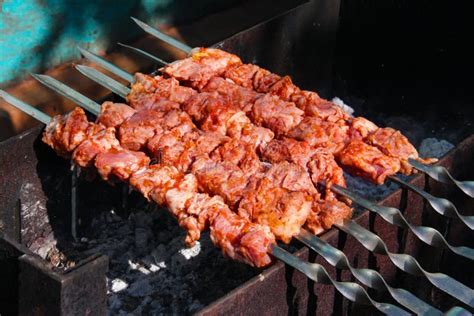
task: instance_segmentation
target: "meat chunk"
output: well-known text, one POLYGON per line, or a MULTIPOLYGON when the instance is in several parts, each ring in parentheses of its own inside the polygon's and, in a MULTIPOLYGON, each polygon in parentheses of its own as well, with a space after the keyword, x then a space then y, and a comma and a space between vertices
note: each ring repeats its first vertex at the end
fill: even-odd
POLYGON ((320 188, 319 192, 325 192, 323 198, 333 197, 334 195, 330 189, 331 185, 336 184, 343 187, 346 187, 346 183, 344 178, 343 171, 340 167, 336 162, 333 155, 329 153, 325 152, 316 152, 312 157, 312 158, 308 165, 308 169, 311 175, 311 178, 314 184, 319 188, 321 184, 324 184, 324 188, 320 188))
POLYGON ((262 94, 256 92, 250 88, 242 87, 234 83, 224 79, 220 77, 213 77, 209 82, 204 88, 203 91, 210 92, 216 92, 225 97, 229 99, 236 108, 240 109, 246 113, 249 113, 251 110, 253 105, 257 99, 263 96, 262 94))
POLYGON ((338 152, 344 147, 347 140, 349 127, 345 123, 340 121, 339 124, 335 124, 327 122, 315 117, 305 117, 297 126, 288 132, 288 137, 291 137, 297 140, 308 142, 313 147, 324 148, 329 152, 338 152))
POLYGON ((117 127, 123 123, 128 118, 135 114, 136 110, 128 105, 120 103, 115 103, 107 101, 101 105, 101 112, 97 118, 96 122, 103 125, 107 127, 117 127))
POLYGON ((122 146, 128 149, 137 151, 143 149, 148 141, 150 139, 158 132, 162 130, 160 123, 162 122, 163 113, 152 110, 142 110, 137 112, 126 120, 119 128, 119 139, 122 146))
POLYGON ((251 185, 251 189, 246 191, 239 205, 238 212, 239 216, 247 219, 252 222, 268 226, 277 239, 281 240, 286 243, 290 242, 293 236, 299 233, 302 226, 305 222, 311 208, 311 200, 308 194, 300 191, 292 191, 277 185, 268 178, 264 177, 258 180, 254 180, 255 184, 251 185))
POLYGON ((306 142, 297 140, 290 138, 283 138, 279 140, 275 139, 269 142, 262 154, 262 158, 272 163, 276 163, 284 161, 295 163, 301 167, 306 168, 311 159, 315 152, 313 148, 306 142))
POLYGON ((162 72, 181 81, 188 82, 191 86, 199 89, 203 88, 212 77, 219 76, 221 75, 230 67, 237 64, 241 64, 241 60, 236 56, 217 49, 203 48, 197 48, 192 51, 191 57, 176 61, 162 68, 162 72))
POLYGON ((227 208, 223 208, 212 218, 210 228, 211 234, 211 238, 214 244, 222 250, 223 254, 230 258, 243 262, 255 267, 265 267, 273 261, 269 254, 270 247, 276 243, 275 238, 267 226, 251 223, 232 212, 227 208))
POLYGON ((90 167, 94 167, 94 160, 99 153, 107 152, 113 148, 120 148, 120 144, 115 135, 115 128, 111 127, 107 128, 104 126, 99 124, 95 124, 90 126, 87 132, 87 139, 77 146, 73 153, 72 157, 76 164, 83 168, 90 167))
POLYGON ((277 96, 266 95, 263 97, 258 99, 254 104, 251 115, 253 122, 257 125, 265 126, 273 131, 277 135, 285 135, 296 126, 300 123, 303 118, 303 112, 292 103, 286 102, 279 99, 277 96))
POLYGON ((131 175, 147 167, 151 161, 143 152, 135 152, 124 149, 112 149, 112 150, 98 154, 96 158, 95 165, 100 176, 106 181, 111 180, 109 181, 115 180, 124 181, 128 180, 131 175))
POLYGON ((352 174, 363 177, 377 184, 383 184, 387 176, 395 174, 400 170, 400 160, 387 156, 375 147, 366 144, 357 140, 351 142, 347 147, 340 152, 337 156, 338 161, 352 174))
POLYGON ((138 73, 135 76, 135 81, 132 87, 131 92, 127 98, 129 103, 135 108, 151 108, 155 107, 156 100, 164 99, 181 104, 188 100, 189 98, 197 93, 196 91, 190 88, 181 86, 176 78, 166 78, 159 76, 154 77, 138 73))
POLYGON ((214 109, 221 108, 228 109, 230 104, 228 99, 221 96, 216 92, 208 93, 210 92, 205 92, 192 96, 188 101, 183 104, 183 110, 187 113, 197 122, 201 122, 208 117, 210 112, 214 109))
POLYGON ((230 162, 218 162, 207 157, 203 156, 196 159, 192 167, 192 173, 195 174, 199 182, 200 188, 205 192, 209 192, 223 197, 227 204, 232 208, 240 201, 244 190, 247 186, 248 178, 244 172, 236 165, 230 162))
POLYGON ((313 203, 313 207, 307 218, 305 226, 309 231, 316 235, 328 230, 335 224, 342 224, 344 220, 351 218, 352 214, 352 210, 349 206, 342 202, 332 198, 330 199, 316 201, 313 203))
POLYGON ((261 93, 265 93, 269 92, 269 91, 273 85, 281 79, 281 77, 275 74, 274 74, 267 70, 260 68, 255 73, 253 77, 253 87, 256 91, 261 93))
POLYGON ((253 89, 253 78, 255 73, 261 68, 257 66, 252 64, 244 64, 240 65, 237 65, 228 69, 224 74, 224 77, 231 80, 238 85, 246 88, 253 89))
POLYGON ((292 94, 296 94, 300 93, 300 89, 295 85, 293 83, 290 77, 289 76, 285 76, 272 85, 268 92, 269 93, 275 95, 276 95, 283 100, 287 101, 291 101, 292 94))
POLYGON ((174 187, 182 179, 183 175, 176 167, 159 164, 155 165, 152 165, 147 168, 133 174, 130 178, 129 183, 147 199, 151 200, 150 193, 154 192, 154 201, 163 206, 165 202, 165 195, 168 190, 174 187))
POLYGON ((372 122, 362 117, 357 117, 353 119, 352 120, 350 124, 350 138, 353 139, 363 140, 378 129, 378 126, 376 125, 372 122))
POLYGON ((263 170, 263 166, 258 155, 256 153, 252 145, 242 142, 237 139, 233 139, 218 147, 213 151, 210 157, 215 161, 220 162, 228 162, 233 164, 237 166, 249 177, 264 171, 263 170))
POLYGON ((427 160, 420 159, 417 151, 413 145, 409 141, 401 132, 390 128, 379 128, 367 137, 367 142, 372 145, 375 146, 385 154, 389 156, 400 160, 401 165, 400 172, 408 175, 413 173, 413 168, 408 162, 409 158, 419 160, 425 163, 431 163, 437 161, 436 159, 425 159, 427 160))
POLYGON ((89 123, 83 109, 77 107, 68 114, 55 116, 46 127, 43 133, 42 141, 51 147, 57 154, 65 157, 69 157, 76 147, 84 141, 87 137, 87 132, 89 127, 89 123))

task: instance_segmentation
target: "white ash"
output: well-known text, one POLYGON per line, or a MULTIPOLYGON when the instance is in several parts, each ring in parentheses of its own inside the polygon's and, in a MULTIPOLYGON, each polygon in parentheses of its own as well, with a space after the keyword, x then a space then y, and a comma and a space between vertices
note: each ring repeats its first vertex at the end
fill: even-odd
POLYGON ((108 255, 110 259, 109 270, 107 274, 108 302, 108 314, 192 314, 219 298, 259 273, 257 269, 224 258, 218 249, 211 242, 208 233, 204 233, 200 241, 188 249, 184 243, 184 232, 165 211, 143 203, 141 210, 136 210, 127 218, 122 218, 111 212, 98 214, 91 222, 83 240, 87 240, 85 246, 84 255, 99 253, 108 255))
POLYGON ((330 101, 342 108, 347 114, 352 115, 353 115, 354 111, 354 109, 348 105, 344 103, 344 101, 338 97, 336 96, 330 101))
POLYGON ((441 140, 434 138, 425 138, 421 143, 419 149, 419 153, 420 157, 425 158, 439 158, 443 156, 448 152, 455 147, 453 144, 445 140, 441 140))

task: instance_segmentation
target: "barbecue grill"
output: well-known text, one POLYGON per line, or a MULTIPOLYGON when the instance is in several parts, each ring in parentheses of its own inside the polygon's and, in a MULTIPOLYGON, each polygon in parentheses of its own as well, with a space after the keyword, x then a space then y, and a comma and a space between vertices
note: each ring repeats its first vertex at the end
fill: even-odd
MULTIPOLYGON (((65 217, 63 209, 69 209, 69 204, 83 199, 73 199, 77 188, 75 171, 71 179, 68 164, 51 155, 37 139, 41 129, 35 129, 2 144, 2 166, 13 166, 2 171, 10 174, 2 177, 2 204, 8 206, 2 219, 4 238, 4 249, 8 250, 8 260, 3 260, 4 266, 20 272, 11 276, 11 285, 19 279, 18 298, 9 295, 9 302, 17 300, 20 312, 26 314, 32 311, 51 310, 65 313, 79 310, 105 312, 105 284, 102 276, 106 269, 106 259, 102 256, 93 256, 77 262, 75 266, 52 272, 44 262, 31 253, 32 249, 37 252, 43 243, 55 239, 59 240, 70 233, 64 224, 72 222, 71 229, 77 224, 74 212, 65 217), (45 288, 54 287, 55 291, 44 291, 41 296, 27 295, 38 280, 44 280, 45 288), (63 186, 70 181, 73 190, 63 186), (22 165, 18 171, 16 165, 22 165)), ((272 313, 293 312, 373 312, 373 309, 343 300, 341 294, 333 286, 311 281, 282 263, 278 263, 200 311, 201 314, 232 312, 272 313), (263 292, 272 294, 263 296, 263 292)), ((365 267, 378 270, 389 285, 406 288, 438 308, 446 310, 454 306, 461 306, 468 309, 467 305, 440 295, 425 278, 402 275, 386 257, 380 254, 380 246, 370 246, 370 242, 360 242, 340 231, 332 230, 323 235, 320 239, 343 251, 348 258, 348 263, 342 264, 341 259, 336 257, 337 267, 344 269, 365 267)), ((469 267, 470 260, 456 256, 448 251, 436 250, 436 259, 431 248, 428 252, 413 234, 413 228, 406 230, 389 224, 373 213, 365 211, 355 215, 354 222, 373 231, 384 241, 390 252, 412 254, 428 270, 433 271, 443 269, 470 286, 470 279, 456 271, 449 271, 449 266, 469 267)), ((301 47, 288 45, 287 50, 282 49, 282 56, 268 56, 268 52, 256 52, 252 45, 242 45, 244 41, 258 38, 273 26, 291 22, 302 27, 307 20, 300 18, 305 7, 297 9, 285 15, 238 34, 216 46, 238 54, 244 60, 255 62, 277 72, 294 74, 295 81, 302 77, 301 84, 313 88, 311 77, 303 74, 298 66, 289 61, 304 60, 301 47)), ((467 237, 471 232, 461 223, 446 221, 443 216, 438 216, 419 195, 405 189, 396 191, 382 201, 382 205, 400 208, 408 223, 433 227, 444 234, 450 245, 461 245, 472 246, 467 237)), ((444 186, 420 174, 408 180, 410 184, 426 190, 434 196, 445 196, 456 203, 463 215, 473 202, 459 192, 454 185, 444 186)), ((437 164, 448 168, 454 178, 473 176, 468 165, 461 163, 471 158, 474 151, 472 146, 473 138, 469 136, 437 164)), ((347 270, 336 270, 320 256, 310 253, 307 248, 297 245, 296 256, 305 261, 314 261, 327 269, 332 280, 354 282, 355 278, 347 270)), ((118 192, 99 183, 93 183, 100 188, 99 194, 87 191, 89 201, 100 200, 106 191, 112 205, 122 198, 118 192)), ((389 294, 369 291, 370 296, 380 302, 394 303, 389 294)), ((392 221, 404 227, 399 217, 388 212, 386 217, 398 218, 392 221)), ((389 209, 375 209, 373 204, 362 205, 382 214, 389 209)), ((467 293, 463 302, 472 305, 472 295, 467 293)), ((332 283, 320 275, 316 278, 323 283, 332 283)), ((93 104, 76 99, 82 105, 93 104)), ((124 88, 116 85, 115 93, 124 88)), ((365 302, 360 296, 354 301, 365 302)), ((16 303, 9 303, 12 311, 16 303)), ((307 235, 309 243, 313 237, 307 235)), ((443 244, 438 238, 436 244, 443 244)), ((360 199, 352 197, 355 202, 360 199)), ((87 68, 81 68, 87 73, 87 68)))

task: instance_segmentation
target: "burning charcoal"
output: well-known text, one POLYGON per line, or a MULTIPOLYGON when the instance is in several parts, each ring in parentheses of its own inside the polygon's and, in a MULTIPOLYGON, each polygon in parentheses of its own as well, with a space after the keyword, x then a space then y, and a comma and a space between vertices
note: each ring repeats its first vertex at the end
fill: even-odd
POLYGON ((129 286, 126 282, 122 280, 117 278, 117 279, 112 280, 111 285, 111 291, 115 293, 120 292, 124 290, 129 286))

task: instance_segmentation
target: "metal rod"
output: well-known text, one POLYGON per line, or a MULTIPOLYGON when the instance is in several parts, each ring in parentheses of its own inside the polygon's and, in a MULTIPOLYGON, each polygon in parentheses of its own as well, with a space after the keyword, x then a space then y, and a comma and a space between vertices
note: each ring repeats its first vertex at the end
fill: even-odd
POLYGON ((154 61, 163 66, 168 65, 169 63, 147 52, 138 48, 128 45, 118 42, 118 45, 126 48, 153 61, 154 61))
POLYGON ((77 191, 78 173, 78 169, 77 165, 73 162, 71 162, 71 234, 75 242, 79 241, 78 240, 77 231, 77 191))
POLYGON ((285 263, 301 272, 310 279, 318 283, 327 284, 331 284, 346 298, 354 302, 366 305, 372 305, 383 313, 390 315, 410 315, 406 311, 394 305, 390 304, 377 302, 370 297, 363 287, 356 283, 350 282, 340 282, 331 278, 328 273, 321 265, 314 263, 310 263, 303 261, 290 253, 277 246, 273 246, 271 250, 272 255, 285 263))
POLYGON ((189 54, 192 50, 193 49, 189 46, 165 34, 143 22, 133 17, 130 18, 141 28, 146 32, 152 35, 153 36, 158 38, 172 46, 184 52, 189 54))
POLYGON ((426 165, 419 162, 413 159, 409 159, 408 162, 416 169, 423 172, 428 175, 433 179, 439 182, 446 183, 453 183, 466 194, 474 199, 474 181, 459 181, 454 178, 445 167, 439 166, 426 165))
POLYGON ((403 254, 393 253, 389 251, 386 245, 380 237, 359 225, 353 221, 350 220, 341 225, 336 223, 336 227, 355 238, 368 250, 378 254, 387 255, 392 262, 401 270, 410 274, 424 276, 436 287, 471 307, 474 307, 474 291, 465 285, 443 273, 432 273, 423 269, 415 258, 407 254, 403 254))
POLYGON ((12 105, 20 110, 25 113, 31 116, 41 122, 45 124, 47 124, 50 122, 51 118, 50 116, 30 105, 14 97, 8 93, 3 90, 0 89, 0 97, 8 103, 12 105))
POLYGON ((98 64, 102 67, 111 72, 115 74, 121 78, 129 82, 133 82, 134 80, 133 75, 130 74, 119 67, 115 65, 101 57, 82 48, 81 47, 77 47, 81 53, 85 58, 98 64))
POLYGON ((82 65, 75 65, 75 68, 84 75, 90 79, 102 85, 113 92, 125 99, 131 91, 128 87, 107 76, 95 69, 91 67, 82 65))
POLYGON ((71 100, 87 110, 95 115, 99 115, 101 106, 99 104, 66 85, 55 79, 51 77, 46 75, 42 75, 32 74, 33 77, 37 80, 51 89, 57 92, 67 98, 71 100))
POLYGON ((373 202, 363 198, 352 192, 344 188, 334 184, 331 188, 332 191, 340 195, 348 198, 357 204, 372 212, 380 215, 385 221, 402 228, 409 228, 418 239, 429 245, 442 248, 446 248, 459 255, 469 259, 474 260, 474 249, 472 248, 461 246, 451 246, 445 238, 444 238, 442 233, 435 229, 430 227, 413 225, 408 222, 399 209, 395 208, 378 205, 373 202))
POLYGON ((458 218, 466 225, 472 230, 474 230, 474 216, 466 216, 459 213, 455 205, 447 199, 436 197, 421 189, 399 178, 394 176, 390 176, 389 179, 408 188, 413 191, 420 195, 429 202, 429 203, 434 210, 441 215, 453 218, 458 218))
POLYGON ((413 312, 419 315, 442 315, 443 313, 439 310, 421 300, 410 292, 400 288, 394 288, 388 285, 384 278, 376 271, 371 269, 357 268, 353 267, 344 253, 338 249, 333 247, 327 243, 306 230, 302 229, 300 233, 296 238, 322 256, 330 264, 339 269, 349 270, 354 276, 358 280, 365 285, 380 291, 387 290, 396 301, 403 306, 413 312))

